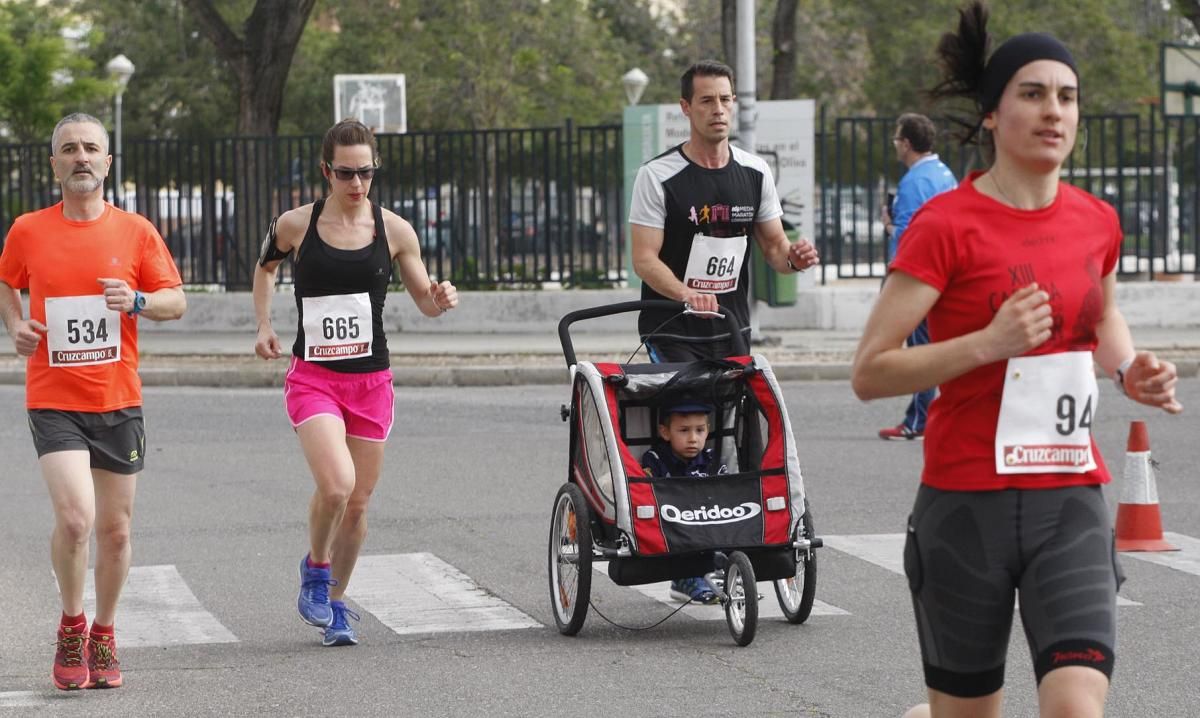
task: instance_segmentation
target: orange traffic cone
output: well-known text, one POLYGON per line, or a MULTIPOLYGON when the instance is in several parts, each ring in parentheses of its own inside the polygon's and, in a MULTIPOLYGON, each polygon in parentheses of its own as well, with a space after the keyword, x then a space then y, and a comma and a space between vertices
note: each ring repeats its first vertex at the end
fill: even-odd
POLYGON ((1118 551, 1175 551, 1180 549, 1164 541, 1160 512, 1147 429, 1144 421, 1132 421, 1127 443, 1122 495, 1118 508, 1116 522, 1116 547, 1118 551))

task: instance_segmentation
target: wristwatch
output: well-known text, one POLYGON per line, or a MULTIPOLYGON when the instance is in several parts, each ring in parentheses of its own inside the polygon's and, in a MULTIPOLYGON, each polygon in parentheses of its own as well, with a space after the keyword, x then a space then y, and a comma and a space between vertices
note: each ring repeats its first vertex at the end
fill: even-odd
POLYGON ((127 314, 132 317, 137 315, 145 308, 147 301, 145 295, 139 291, 135 290, 133 303, 133 307, 127 314))
POLYGON ((1115 371, 1113 377, 1113 381, 1120 392, 1124 395, 1129 396, 1125 386, 1125 374, 1133 363, 1134 357, 1130 357, 1121 363, 1115 371))

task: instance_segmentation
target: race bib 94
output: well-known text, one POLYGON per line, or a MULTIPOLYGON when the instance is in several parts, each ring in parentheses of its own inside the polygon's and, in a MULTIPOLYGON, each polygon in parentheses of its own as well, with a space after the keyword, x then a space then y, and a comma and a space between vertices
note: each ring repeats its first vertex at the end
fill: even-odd
POLYGON ((1077 351, 1030 357, 1016 357, 1008 360, 995 442, 995 465, 998 474, 1045 473, 1083 473, 1097 468, 1092 449, 1090 431, 1097 407, 1098 393, 1091 352, 1077 351))

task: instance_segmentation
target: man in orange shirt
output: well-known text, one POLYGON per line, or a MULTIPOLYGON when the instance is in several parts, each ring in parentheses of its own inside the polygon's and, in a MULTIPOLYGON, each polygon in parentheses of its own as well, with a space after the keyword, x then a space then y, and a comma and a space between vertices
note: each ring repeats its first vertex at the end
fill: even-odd
POLYGON ((53 131, 51 165, 62 191, 62 203, 23 215, 14 222, 0 254, 0 314, 19 355, 27 358, 27 407, 34 444, 55 515, 50 552, 63 606, 51 678, 59 689, 119 687, 122 683, 113 631, 117 602, 130 566, 130 529, 136 482, 146 453, 137 347, 138 317, 162 321, 181 317, 186 306, 180 275, 155 227, 143 217, 120 210, 103 199, 103 183, 112 161, 106 130, 96 118, 78 112, 62 119, 53 131), (92 527, 96 529, 97 554, 95 565, 96 613, 89 633, 82 603, 92 527), (20 289, 29 290, 29 318, 23 318, 20 289))

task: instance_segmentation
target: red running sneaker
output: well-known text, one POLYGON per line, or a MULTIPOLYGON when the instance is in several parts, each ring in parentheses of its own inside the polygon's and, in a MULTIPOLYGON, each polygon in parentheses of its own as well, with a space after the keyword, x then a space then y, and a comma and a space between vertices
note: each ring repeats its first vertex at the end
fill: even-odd
POLYGON ((910 440, 923 440, 923 431, 918 432, 910 429, 902 423, 896 426, 879 430, 878 434, 881 439, 899 441, 910 440))
POLYGON ((57 633, 56 652, 52 672, 52 678, 56 687, 61 690, 77 690, 87 686, 89 678, 89 669, 85 662, 85 645, 84 634, 87 626, 60 626, 57 633))
POLYGON ((90 678, 87 688, 116 688, 122 686, 123 680, 116 654, 116 646, 115 639, 112 635, 91 633, 89 636, 87 661, 90 678))

